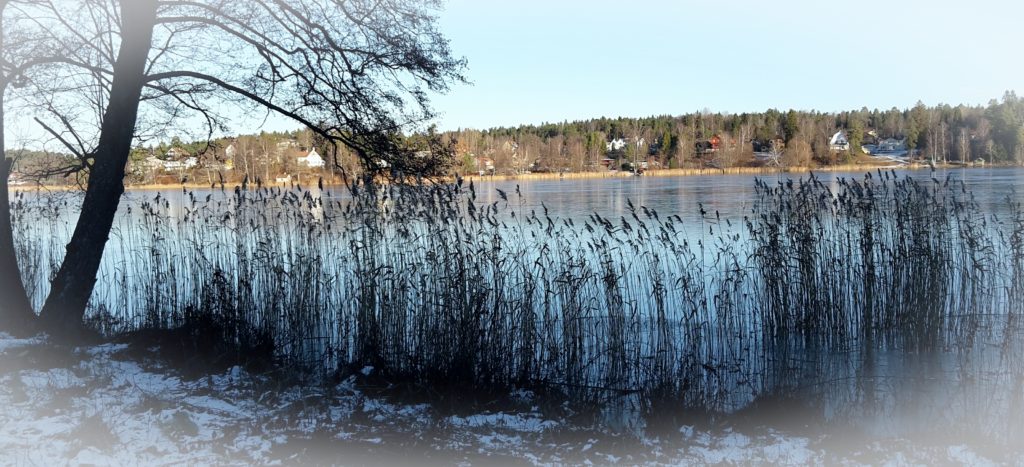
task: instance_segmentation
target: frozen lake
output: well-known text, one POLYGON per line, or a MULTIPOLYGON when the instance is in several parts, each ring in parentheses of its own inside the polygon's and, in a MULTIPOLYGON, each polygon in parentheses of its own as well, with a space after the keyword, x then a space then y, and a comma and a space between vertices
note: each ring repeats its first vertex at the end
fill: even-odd
MULTIPOLYGON (((1024 396, 1019 382, 1024 370, 1019 320, 999 307, 1015 297, 1008 269, 975 276, 956 268, 922 290, 931 297, 915 306, 890 293, 892 307, 941 307, 942 320, 924 341, 895 332, 859 335, 860 317, 842 313, 834 325, 850 330, 781 335, 768 331, 767 299, 790 293, 795 314, 812 302, 851 312, 866 299, 860 269, 829 266, 867 259, 855 250, 821 262, 816 271, 779 276, 809 280, 810 288, 767 280, 745 217, 766 214, 754 178, 774 188, 799 176, 783 174, 624 178, 476 183, 472 199, 466 186, 456 196, 466 204, 451 213, 436 205, 404 207, 393 193, 377 200, 384 217, 366 218, 344 188, 308 192, 285 188, 237 194, 231 190, 128 191, 104 258, 89 313, 96 325, 110 332, 180 323, 184 309, 212 302, 236 319, 271 330, 283 356, 335 366, 371 358, 412 373, 436 365, 454 372, 459 364, 448 355, 470 346, 480 352, 464 371, 481 371, 503 384, 547 384, 595 389, 606 402, 604 424, 643 433, 653 406, 645 391, 662 383, 687 400, 659 412, 683 421, 694 407, 766 418, 773 408, 799 401, 807 417, 847 423, 877 435, 935 434, 955 425, 957 436, 975 435, 1008 442, 1024 434, 1015 416, 1024 396), (983 295, 962 303, 949 298, 969 289, 983 295), (437 354, 416 350, 437 345, 437 354), (372 340, 361 333, 375 328, 372 340)), ((1011 202, 1019 202, 1024 169, 988 169, 896 171, 898 177, 910 176, 932 190, 962 181, 975 198, 963 220, 949 220, 942 242, 922 244, 941 253, 959 251, 961 223, 979 221, 971 230, 997 243, 990 264, 1010 267, 1009 241, 999 240, 1013 231, 1011 202)), ((25 194, 17 220, 23 271, 36 306, 45 298, 47 280, 73 227, 77 194, 25 194)), ((814 255, 846 251, 841 236, 857 233, 834 221, 825 221, 814 255)), ((908 262, 885 283, 914 284, 929 273, 913 262, 914 250, 902 250, 908 262)), ((847 188, 839 179, 864 181, 864 173, 821 173, 816 176, 831 194, 847 188)), ((894 236, 883 245, 919 245, 894 236)))

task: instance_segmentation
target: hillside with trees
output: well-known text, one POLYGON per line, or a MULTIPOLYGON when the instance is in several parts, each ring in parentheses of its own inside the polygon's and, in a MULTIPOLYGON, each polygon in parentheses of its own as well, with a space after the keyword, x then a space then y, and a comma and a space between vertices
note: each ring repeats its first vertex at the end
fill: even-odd
MULTIPOLYGON (((546 172, 579 172, 629 168, 637 161, 650 168, 718 168, 771 165, 756 154, 778 150, 777 163, 782 166, 816 167, 854 163, 866 157, 861 147, 886 139, 898 139, 920 160, 953 164, 969 163, 978 160, 998 164, 1024 165, 1024 100, 1011 91, 985 106, 916 105, 911 109, 861 110, 832 113, 770 109, 764 112, 734 114, 705 111, 678 116, 658 116, 642 118, 596 118, 591 120, 475 130, 467 129, 436 134, 432 131, 400 137, 405 146, 447 145, 446 151, 425 152, 449 155, 452 160, 428 161, 436 174, 510 174, 546 172), (848 138, 848 149, 837 150, 829 144, 831 137, 841 130, 848 138)), ((345 146, 333 145, 308 128, 184 142, 177 138, 132 149, 126 173, 130 184, 173 184, 183 182, 203 184, 236 183, 246 180, 256 183, 309 182, 319 179, 339 181, 365 173, 367 161, 345 146), (300 159, 314 150, 324 158, 324 166, 309 167, 300 159)), ((16 159, 14 172, 21 179, 48 183, 75 182, 80 174, 64 173, 62 161, 74 161, 73 156, 34 151, 23 151, 10 155, 16 159)), ((386 164, 369 168, 387 170, 386 164)))
POLYGON ((590 120, 481 130, 459 130, 448 134, 457 141, 456 167, 463 173, 490 171, 501 174, 528 171, 582 171, 621 167, 639 159, 654 167, 677 168, 724 167, 762 164, 754 156, 755 150, 777 140, 784 144, 780 162, 792 166, 817 166, 849 163, 862 155, 861 146, 875 140, 889 138, 901 139, 917 157, 941 163, 967 162, 982 159, 988 163, 1024 164, 1024 101, 1010 90, 999 100, 992 100, 987 106, 941 105, 929 107, 920 102, 911 109, 870 110, 866 108, 838 113, 771 109, 764 112, 733 114, 704 111, 678 116, 661 116, 642 118, 598 118, 590 120), (849 136, 849 150, 839 151, 830 148, 829 138, 841 129, 849 136), (703 151, 701 145, 716 137, 720 140, 715 151, 703 151))

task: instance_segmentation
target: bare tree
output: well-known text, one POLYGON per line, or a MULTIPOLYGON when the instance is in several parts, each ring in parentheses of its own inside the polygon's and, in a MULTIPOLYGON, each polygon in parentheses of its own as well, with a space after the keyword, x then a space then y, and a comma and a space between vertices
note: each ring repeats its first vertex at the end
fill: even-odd
POLYGON ((959 128, 958 143, 958 150, 961 164, 965 164, 971 160, 969 130, 965 125, 959 128))
POLYGON ((0 0, 0 298, 0 329, 21 333, 31 331, 35 316, 28 299, 20 274, 17 255, 13 240, 9 193, 9 178, 16 159, 8 156, 6 136, 5 113, 8 106, 8 92, 27 87, 28 81, 27 74, 37 69, 51 67, 67 59, 66 54, 50 40, 31 18, 22 11, 19 3, 11 0, 0 0))
POLYGON ((808 167, 813 155, 811 145, 802 137, 795 137, 790 143, 786 145, 783 155, 782 160, 787 167, 808 167))
POLYGON ((280 114, 309 128, 332 145, 347 147, 365 161, 386 161, 391 170, 422 171, 422 148, 403 147, 402 132, 419 128, 434 116, 429 107, 428 92, 445 92, 451 83, 463 81, 464 60, 452 57, 446 39, 433 27, 438 0, 264 0, 245 2, 222 0, 85 0, 55 3, 49 0, 24 0, 18 7, 68 56, 48 72, 51 79, 34 79, 31 100, 47 113, 38 117, 40 124, 80 159, 82 168, 88 171, 88 182, 79 220, 40 316, 48 329, 78 332, 124 185, 125 166, 134 141, 163 135, 164 128, 202 127, 208 140, 226 124, 225 108, 280 114), (80 112, 83 105, 92 106, 97 112, 80 112))

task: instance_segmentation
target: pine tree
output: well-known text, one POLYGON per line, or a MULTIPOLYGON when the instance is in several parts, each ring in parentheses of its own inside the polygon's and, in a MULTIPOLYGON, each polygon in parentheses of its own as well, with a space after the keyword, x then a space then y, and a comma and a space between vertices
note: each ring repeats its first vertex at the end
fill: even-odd
POLYGON ((791 109, 787 114, 784 123, 784 133, 785 141, 788 145, 793 140, 799 131, 799 121, 797 112, 791 109))

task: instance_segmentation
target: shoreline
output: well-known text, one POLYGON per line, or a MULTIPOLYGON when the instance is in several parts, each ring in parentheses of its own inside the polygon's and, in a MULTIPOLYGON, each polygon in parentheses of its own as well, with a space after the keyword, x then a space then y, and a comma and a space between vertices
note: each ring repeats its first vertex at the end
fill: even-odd
MULTIPOLYGON (((806 173, 822 171, 838 172, 863 170, 872 170, 879 168, 890 168, 890 166, 860 165, 843 165, 814 168, 808 167, 741 167, 719 168, 690 168, 660 169, 646 171, 641 175, 647 177, 678 177, 720 175, 746 175, 788 173, 806 173)), ((514 181, 576 179, 614 178, 628 178, 634 176, 631 171, 617 171, 583 172, 549 173, 533 173, 513 175, 470 175, 461 177, 466 181, 514 181)))
MULTIPOLYGON (((805 166, 783 167, 754 167, 706 168, 702 169, 692 168, 661 169, 645 171, 642 176, 647 177, 677 177, 723 175, 798 174, 829 172, 852 172, 873 171, 877 169, 919 170, 931 168, 928 164, 915 164, 906 165, 851 164, 811 167, 805 166)), ((628 178, 633 176, 632 172, 624 171, 601 171, 596 172, 535 173, 512 175, 468 175, 461 177, 465 182, 502 181, 559 180, 609 178, 628 178)), ((992 165, 980 166, 940 165, 935 169, 1009 168, 1020 167, 1016 165, 992 165)))
MULTIPOLYGON (((929 164, 915 164, 904 165, 848 164, 830 166, 808 167, 741 167, 719 168, 682 168, 649 170, 643 173, 643 177, 676 177, 724 175, 804 174, 826 172, 853 172, 883 169, 915 170, 930 169, 929 164)), ((464 182, 521 181, 576 180, 614 178, 628 178, 633 176, 631 171, 613 171, 548 173, 536 173, 493 175, 466 175, 461 177, 464 182)), ((125 185, 125 191, 157 191, 209 189, 215 190, 221 188, 218 184, 212 187, 206 183, 186 183, 184 184, 155 184, 125 185)), ((10 192, 51 191, 82 191, 81 187, 70 185, 44 185, 26 184, 9 186, 10 192)), ((988 164, 984 166, 940 165, 935 169, 1015 168, 1019 165, 988 164)), ((266 187, 287 187, 295 184, 276 183, 262 185, 266 187)), ((234 190, 241 183, 225 184, 223 190, 234 190)), ((455 177, 447 176, 439 179, 450 182, 455 181, 455 177)), ((337 184, 324 186, 343 186, 337 184)))

